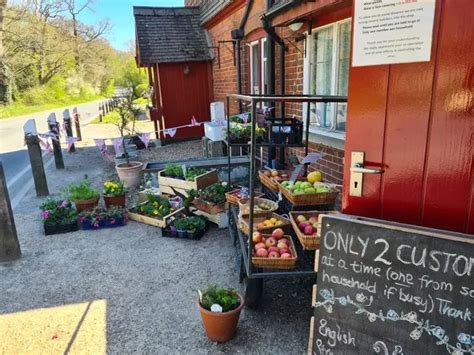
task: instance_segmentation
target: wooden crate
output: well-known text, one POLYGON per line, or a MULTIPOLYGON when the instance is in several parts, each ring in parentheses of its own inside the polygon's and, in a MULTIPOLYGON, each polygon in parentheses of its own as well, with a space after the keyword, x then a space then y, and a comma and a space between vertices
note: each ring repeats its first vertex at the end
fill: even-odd
POLYGON ((323 214, 339 214, 339 211, 293 211, 289 212, 290 220, 295 233, 304 249, 307 250, 315 250, 319 248, 320 242, 320 233, 321 221, 320 216, 323 214), (296 218, 298 215, 302 215, 309 219, 312 215, 317 215, 318 220, 317 225, 316 232, 311 235, 306 235, 300 231, 296 218))
POLYGON ((304 194, 298 195, 294 194, 289 190, 280 184, 278 184, 279 190, 285 197, 293 206, 314 206, 321 205, 334 204, 337 197, 339 193, 339 191, 322 192, 309 194, 304 194))
POLYGON ((142 215, 138 213, 129 211, 128 214, 129 219, 161 228, 164 228, 172 217, 184 211, 184 208, 181 208, 165 216, 161 217, 162 216, 153 217, 142 215))
POLYGON ((213 169, 209 171, 196 177, 191 181, 184 180, 167 177, 164 175, 166 170, 159 171, 158 176, 158 180, 161 192, 174 195, 175 194, 171 187, 172 187, 177 191, 187 196, 187 190, 193 189, 198 190, 203 189, 217 182, 218 182, 218 174, 217 170, 213 169))
POLYGON ((228 214, 226 211, 216 214, 210 214, 200 210, 197 210, 193 211, 194 214, 203 216, 207 218, 211 222, 212 222, 217 225, 218 228, 227 228, 228 226, 228 214))

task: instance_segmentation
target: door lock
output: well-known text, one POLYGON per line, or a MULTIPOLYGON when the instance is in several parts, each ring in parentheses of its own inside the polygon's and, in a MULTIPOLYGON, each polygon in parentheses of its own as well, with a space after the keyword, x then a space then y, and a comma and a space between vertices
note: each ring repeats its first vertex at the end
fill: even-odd
POLYGON ((361 197, 363 193, 363 174, 381 174, 385 171, 382 169, 372 169, 364 167, 364 162, 365 152, 352 152, 351 160, 350 175, 350 189, 349 194, 350 196, 361 197))

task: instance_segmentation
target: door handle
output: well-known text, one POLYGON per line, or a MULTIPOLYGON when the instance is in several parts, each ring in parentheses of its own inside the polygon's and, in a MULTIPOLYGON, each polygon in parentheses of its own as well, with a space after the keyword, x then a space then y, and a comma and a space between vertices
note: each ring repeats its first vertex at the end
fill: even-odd
POLYGON ((382 169, 375 169, 365 168, 363 164, 359 163, 355 163, 350 169, 350 170, 352 173, 371 174, 381 174, 385 171, 382 169))

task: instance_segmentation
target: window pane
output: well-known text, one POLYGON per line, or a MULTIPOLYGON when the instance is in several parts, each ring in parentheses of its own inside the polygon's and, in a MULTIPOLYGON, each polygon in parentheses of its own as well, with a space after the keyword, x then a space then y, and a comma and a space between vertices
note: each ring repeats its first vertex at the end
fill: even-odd
MULTIPOLYGON (((333 63, 333 26, 330 26, 316 32, 314 36, 315 44, 313 47, 312 60, 313 67, 312 74, 312 86, 311 93, 315 95, 330 95, 333 85, 332 81, 333 63)), ((313 123, 320 127, 329 128, 331 125, 331 120, 333 109, 332 105, 322 104, 317 104, 316 107, 312 105, 311 123, 313 123)))
POLYGON ((255 45, 251 47, 252 59, 252 84, 252 94, 259 94, 259 56, 258 45, 255 45))
MULTIPOLYGON (((338 66, 337 71, 338 75, 337 88, 337 95, 347 96, 348 92, 349 69, 350 65, 350 51, 351 29, 351 22, 346 22, 339 25, 338 32, 338 66)), ((339 131, 345 131, 346 125, 346 120, 347 104, 337 104, 337 108, 335 129, 339 131)))

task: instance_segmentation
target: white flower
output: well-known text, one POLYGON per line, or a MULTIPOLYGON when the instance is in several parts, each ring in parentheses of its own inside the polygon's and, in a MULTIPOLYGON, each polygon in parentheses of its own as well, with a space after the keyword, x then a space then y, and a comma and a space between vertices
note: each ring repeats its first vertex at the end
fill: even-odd
POLYGON ((211 312, 222 313, 223 309, 222 308, 219 304, 213 304, 211 307, 211 312))

